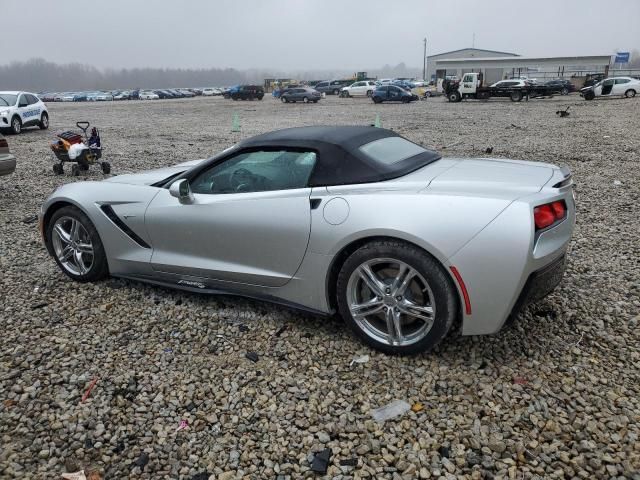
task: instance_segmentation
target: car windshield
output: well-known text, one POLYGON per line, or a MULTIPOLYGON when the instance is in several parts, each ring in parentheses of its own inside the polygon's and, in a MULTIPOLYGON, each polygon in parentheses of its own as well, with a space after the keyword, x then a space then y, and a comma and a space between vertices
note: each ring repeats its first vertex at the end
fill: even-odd
POLYGON ((10 106, 15 105, 15 104, 17 100, 17 95, 13 94, 0 94, 0 106, 7 105, 5 106, 10 106))
POLYGON ((377 162, 388 165, 393 164, 428 151, 424 148, 401 137, 386 137, 363 145, 358 149, 363 153, 377 162))

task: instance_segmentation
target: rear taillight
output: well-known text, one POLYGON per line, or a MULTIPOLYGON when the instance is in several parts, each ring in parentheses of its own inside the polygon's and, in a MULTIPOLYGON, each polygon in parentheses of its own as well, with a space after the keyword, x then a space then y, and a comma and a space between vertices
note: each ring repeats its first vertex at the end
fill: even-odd
POLYGON ((540 230, 548 227, 559 221, 563 220, 566 216, 566 205, 563 199, 551 203, 538 206, 534 208, 534 219, 536 230, 540 230))
POLYGON ((0 138, 0 148, 8 148, 8 143, 6 139, 2 138, 0 138))

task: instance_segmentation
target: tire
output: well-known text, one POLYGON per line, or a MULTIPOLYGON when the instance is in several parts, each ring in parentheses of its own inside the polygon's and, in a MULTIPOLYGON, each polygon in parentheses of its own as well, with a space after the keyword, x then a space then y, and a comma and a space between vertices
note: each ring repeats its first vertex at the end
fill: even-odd
POLYGON ((460 102, 461 100, 461 96, 459 92, 458 91, 454 91, 454 92, 449 93, 447 97, 448 97, 449 102, 454 102, 452 103, 460 102))
POLYGON ((519 102, 522 100, 523 96, 522 92, 520 91, 513 91, 515 92, 511 92, 510 97, 511 101, 515 102, 519 102))
POLYGON ((340 94, 340 90, 338 89, 334 89, 333 92, 334 95, 338 96, 340 94))
POLYGON ((49 121, 48 114, 45 112, 43 112, 41 116, 41 119, 39 124, 39 128, 43 130, 45 130, 49 128, 49 121))
POLYGON ((289 103, 289 99, 288 101, 287 97, 283 96, 282 98, 281 96, 281 101, 284 103, 289 103))
POLYGON ((411 99, 410 97, 403 97, 402 99, 402 103, 410 103, 411 99))
POLYGON ((417 247, 400 241, 386 240, 372 242, 363 246, 347 258, 339 272, 336 285, 337 302, 340 314, 356 335, 366 344, 385 353, 407 355, 429 351, 445 337, 457 316, 457 292, 450 277, 442 266, 430 255, 417 247), (394 287, 394 283, 403 278, 402 268, 414 273, 404 290, 402 280, 399 287, 394 287), (368 315, 354 315, 355 306, 367 304, 368 315), (371 272, 376 279, 365 280, 366 272, 371 272))
POLYGON ((80 170, 79 166, 74 164, 72 167, 71 172, 73 176, 79 176, 80 172, 80 170))
POLYGON ((309 101, 308 97, 304 96, 306 97, 303 97, 303 103, 308 103, 309 101))
POLYGON ((106 255, 99 235, 94 225, 84 213, 75 206, 66 206, 54 212, 46 227, 47 248, 63 272, 71 278, 80 282, 90 282, 99 280, 107 277, 109 273, 106 255), (71 250, 71 256, 67 261, 63 261, 64 255, 68 256, 71 250), (79 227, 73 231, 73 222, 77 222, 79 227), (68 234, 64 239, 64 233, 68 234), (58 232, 63 232, 61 236, 58 232))
POLYGON ((22 123, 20 119, 16 114, 12 119, 11 121, 10 130, 11 133, 16 135, 21 133, 22 125, 22 123))
POLYGON ((110 174, 111 170, 110 164, 107 162, 102 162, 101 165, 101 167, 103 174, 110 174))
POLYGON ((569 94, 569 89, 567 87, 563 87, 560 93, 561 95, 565 96, 569 94))
POLYGON ((585 100, 589 101, 594 99, 595 98, 595 94, 593 91, 589 91, 584 94, 584 96, 585 100))
POLYGON ((382 99, 378 98, 380 97, 372 97, 372 99, 375 104, 379 104, 382 103, 382 99))
POLYGON ((630 89, 625 92, 625 97, 630 98, 631 98, 635 97, 636 93, 637 92, 633 89, 630 89))
POLYGON ((372 97, 373 94, 373 90, 369 90, 366 92, 366 96, 368 97, 372 97))
POLYGON ((57 163, 53 165, 53 170, 54 174, 59 175, 63 174, 64 170, 63 171, 63 166, 61 163, 57 163))

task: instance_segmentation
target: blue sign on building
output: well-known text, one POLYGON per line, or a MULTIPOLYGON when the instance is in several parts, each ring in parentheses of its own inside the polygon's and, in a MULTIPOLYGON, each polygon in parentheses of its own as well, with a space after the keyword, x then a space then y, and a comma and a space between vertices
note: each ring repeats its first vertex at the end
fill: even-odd
POLYGON ((628 63, 630 59, 630 52, 617 52, 616 55, 614 64, 615 63, 628 63))

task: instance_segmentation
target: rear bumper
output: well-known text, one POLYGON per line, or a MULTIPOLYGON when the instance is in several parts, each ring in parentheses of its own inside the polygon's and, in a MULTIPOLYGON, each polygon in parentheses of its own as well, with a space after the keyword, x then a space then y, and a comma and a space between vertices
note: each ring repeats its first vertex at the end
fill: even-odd
POLYGON ((528 278, 511 312, 507 321, 510 322, 514 320, 526 305, 540 300, 550 294, 558 285, 561 282, 564 275, 566 262, 566 256, 562 255, 561 257, 539 270, 533 272, 528 278))

